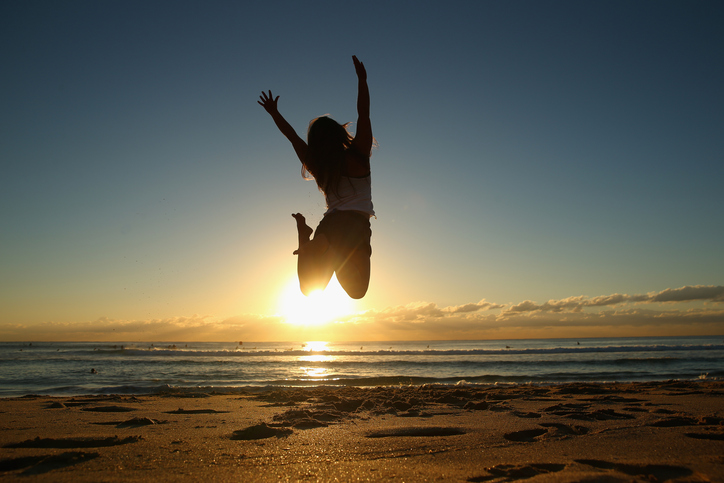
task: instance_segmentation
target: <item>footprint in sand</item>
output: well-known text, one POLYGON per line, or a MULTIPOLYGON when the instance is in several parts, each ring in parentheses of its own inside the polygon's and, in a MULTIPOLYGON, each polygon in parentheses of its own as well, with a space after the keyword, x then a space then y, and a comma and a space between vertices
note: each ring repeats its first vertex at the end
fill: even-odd
POLYGON ((134 418, 124 421, 114 421, 96 422, 91 424, 100 425, 115 426, 118 428, 141 427, 142 426, 162 424, 166 424, 169 422, 165 420, 157 420, 146 417, 137 417, 139 418, 134 418))
POLYGON ((97 406, 95 407, 81 408, 82 411, 97 412, 129 412, 136 411, 136 408, 127 407, 121 406, 97 406))
POLYGON ((303 420, 297 421, 290 425, 292 427, 296 429, 312 429, 321 427, 325 427, 329 426, 329 424, 313 419, 303 420))
POLYGON ((156 420, 146 417, 140 417, 138 418, 134 418, 118 423, 117 427, 121 428, 128 427, 137 427, 150 425, 165 424, 168 422, 164 420, 156 420))
POLYGON ((599 396, 591 398, 583 399, 584 401, 588 401, 596 403, 621 404, 627 403, 629 404, 638 403, 642 403, 647 402, 647 400, 638 398, 620 396, 618 395, 606 395, 604 396, 599 396))
POLYGON ((553 438, 558 439, 567 438, 571 436, 585 435, 590 430, 586 427, 580 426, 571 426, 563 424, 553 423, 539 424, 543 428, 538 428, 508 433, 504 434, 504 438, 510 441, 519 442, 531 442, 538 441, 540 437, 545 435, 547 439, 553 438))
POLYGON ((553 423, 542 423, 541 426, 548 428, 553 428, 554 432, 551 436, 556 437, 564 437, 571 436, 584 435, 589 432, 589 428, 582 426, 571 426, 563 424, 553 423))
POLYGON ((490 404, 485 401, 481 401, 477 402, 469 401, 464 405, 463 409, 470 410, 486 410, 490 408, 490 404))
POLYGON ((587 416, 592 419, 583 418, 581 419, 590 420, 613 420, 630 419, 634 419, 637 417, 635 415, 624 413, 618 412, 612 409, 600 409, 595 411, 594 411, 587 416))
POLYGON ((365 437, 372 438, 397 437, 427 437, 446 436, 461 435, 466 433, 463 429, 454 427, 403 427, 370 432, 365 437))
POLYGON ((116 436, 105 438, 63 438, 59 439, 49 438, 37 438, 17 443, 6 444, 4 447, 9 448, 88 448, 105 447, 122 445, 136 442, 142 439, 140 436, 132 436, 120 439, 116 436))
POLYGON ((650 409, 643 407, 639 403, 636 403, 632 404, 628 404, 622 408, 624 411, 635 412, 645 413, 649 413, 650 409))
POLYGON ((504 434, 504 438, 510 441, 519 442, 534 442, 536 438, 545 434, 548 433, 548 429, 539 428, 534 429, 525 430, 508 433, 504 434))
POLYGON ((26 476, 41 474, 49 472, 54 470, 68 467, 97 458, 99 453, 70 452, 66 452, 61 454, 20 457, 0 460, 0 472, 5 473, 22 470, 21 475, 26 476))
POLYGON ((279 438, 288 436, 293 433, 293 430, 286 428, 279 428, 270 426, 265 423, 261 423, 256 425, 248 427, 242 430, 234 431, 230 439, 235 440, 254 440, 265 439, 273 437, 279 438))
POLYGON ((694 426, 698 424, 698 422, 696 419, 689 417, 672 417, 670 418, 666 418, 655 421, 649 424, 649 426, 658 427, 669 427, 690 426, 694 426))
POLYGON ((685 433, 686 436, 696 439, 704 439, 718 441, 724 441, 724 433, 721 432, 722 426, 724 423, 724 418, 713 416, 708 416, 697 419, 686 416, 680 416, 661 419, 650 423, 649 426, 662 428, 675 427, 698 426, 718 426, 719 432, 691 433, 685 433))
POLYGON ((669 415, 676 414, 676 411, 671 410, 667 409, 660 408, 653 411, 652 412, 652 413, 661 414, 667 414, 669 415))
POLYGON ((610 470, 632 476, 642 477, 647 481, 666 481, 689 476, 693 473, 690 469, 681 466, 661 465, 647 464, 649 465, 635 464, 615 463, 602 460, 588 459, 575 460, 575 462, 605 470, 610 470))
POLYGON ((349 416, 336 410, 325 410, 291 409, 283 413, 275 415, 272 419, 283 426, 292 427, 299 429, 310 429, 320 427, 324 427, 344 420, 349 418, 349 416))
POLYGON ((518 417, 523 418, 531 419, 532 418, 541 418, 542 416, 540 413, 532 412, 517 411, 513 411, 512 414, 518 417))
POLYGON ((211 409, 203 409, 187 410, 180 408, 173 411, 167 411, 166 414, 214 414, 227 413, 230 411, 222 411, 211 409))
POLYGON ((542 474, 555 473, 564 470, 567 465, 561 464, 538 463, 540 464, 520 465, 507 465, 503 464, 488 468, 486 468, 488 475, 473 477, 468 479, 469 482, 487 482, 496 480, 503 481, 512 481, 531 478, 542 474))
POLYGON ((634 415, 618 412, 612 409, 591 409, 592 405, 587 403, 566 403, 564 404, 559 404, 545 408, 543 411, 559 416, 566 417, 572 419, 592 421, 597 420, 630 419, 636 418, 634 415))
POLYGON ((544 408, 543 411, 558 416, 569 417, 587 414, 586 410, 590 409, 591 405, 589 404, 568 403, 566 404, 556 404, 556 405, 544 408))
POLYGON ((692 438, 697 439, 701 439, 717 441, 724 441, 724 433, 685 433, 686 436, 692 438))

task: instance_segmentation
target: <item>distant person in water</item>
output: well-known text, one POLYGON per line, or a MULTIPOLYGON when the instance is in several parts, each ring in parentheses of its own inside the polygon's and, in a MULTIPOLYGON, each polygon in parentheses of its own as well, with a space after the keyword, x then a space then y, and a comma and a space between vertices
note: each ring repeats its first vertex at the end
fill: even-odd
POLYGON ((354 137, 346 130, 348 124, 341 124, 326 116, 311 120, 307 135, 307 142, 303 141, 276 108, 279 96, 274 97, 271 91, 262 92, 259 103, 271 116, 278 128, 291 143, 302 165, 302 176, 307 180, 311 174, 325 198, 327 209, 315 232, 307 224, 304 216, 298 213, 291 215, 296 219, 299 247, 294 252, 298 257, 298 274, 301 290, 306 296, 315 290, 324 289, 335 272, 340 284, 351 298, 360 299, 367 293, 370 276, 371 236, 370 219, 374 214, 371 195, 370 158, 373 141, 370 118, 370 101, 365 66, 353 55, 353 60, 358 80, 357 104, 358 118, 354 137))

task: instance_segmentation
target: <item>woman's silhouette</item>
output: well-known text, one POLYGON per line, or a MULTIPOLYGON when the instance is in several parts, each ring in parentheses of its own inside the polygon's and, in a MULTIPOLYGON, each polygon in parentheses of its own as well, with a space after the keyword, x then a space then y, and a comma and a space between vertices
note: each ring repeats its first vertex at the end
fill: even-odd
POLYGON ((366 71, 363 64, 353 55, 353 60, 358 80, 358 91, 357 104, 358 117, 355 135, 350 135, 346 129, 348 124, 341 125, 327 116, 313 119, 307 132, 307 142, 301 139, 277 109, 278 96, 273 98, 272 91, 262 92, 259 103, 271 116, 278 128, 291 143, 302 165, 302 175, 311 174, 325 197, 327 209, 315 232, 300 213, 293 214, 297 224, 299 247, 294 253, 298 255, 298 274, 301 291, 306 295, 315 290, 324 289, 335 271, 340 284, 350 297, 357 299, 362 298, 367 291, 370 277, 371 236, 370 219, 374 214, 371 198, 370 157, 373 139, 369 114, 370 103, 366 71))

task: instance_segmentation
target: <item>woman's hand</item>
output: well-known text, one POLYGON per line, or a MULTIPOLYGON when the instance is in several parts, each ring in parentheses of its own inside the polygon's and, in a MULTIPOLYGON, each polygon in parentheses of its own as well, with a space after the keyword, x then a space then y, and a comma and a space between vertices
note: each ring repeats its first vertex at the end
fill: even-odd
POLYGON ((256 101, 270 114, 278 113, 277 102, 280 96, 273 97, 271 90, 269 90, 268 95, 262 91, 262 95, 260 97, 261 101, 256 101))
POLYGON ((298 135, 292 127, 279 112, 277 108, 277 103, 279 96, 274 97, 270 89, 267 93, 263 91, 258 102, 271 116, 276 125, 282 134, 291 142, 298 157, 303 165, 306 157, 307 145, 298 135))
POLYGON ((372 132, 370 118, 370 100, 369 91, 367 83, 367 74, 363 63, 358 60, 356 56, 353 56, 354 65, 358 78, 358 86, 357 107, 358 117, 353 145, 359 153, 368 158, 370 154, 373 142, 372 132))
POLYGON ((362 81, 366 81, 367 77, 366 69, 365 68, 362 62, 359 61, 356 56, 353 56, 353 60, 356 72, 359 80, 362 81))

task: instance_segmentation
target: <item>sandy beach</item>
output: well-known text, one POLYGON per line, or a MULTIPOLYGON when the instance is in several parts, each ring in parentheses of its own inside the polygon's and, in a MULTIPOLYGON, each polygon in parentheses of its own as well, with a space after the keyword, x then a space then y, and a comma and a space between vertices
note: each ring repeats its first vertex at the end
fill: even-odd
POLYGON ((0 478, 6 481, 265 481, 406 481, 535 482, 724 481, 724 381, 679 382, 671 381, 658 383, 458 386, 429 385, 364 388, 247 389, 233 395, 183 391, 157 395, 52 397, 36 396, 0 399, 1 429, 0 478))

